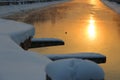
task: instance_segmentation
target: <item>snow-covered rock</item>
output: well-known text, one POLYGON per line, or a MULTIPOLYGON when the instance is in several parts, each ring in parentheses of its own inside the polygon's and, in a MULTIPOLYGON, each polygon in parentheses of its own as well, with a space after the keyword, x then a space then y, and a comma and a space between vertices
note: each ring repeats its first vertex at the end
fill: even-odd
POLYGON ((33 38, 32 40, 33 42, 40 41, 58 41, 65 42, 63 40, 55 38, 33 38))
POLYGON ((54 38, 34 38, 30 41, 33 42, 31 44, 31 48, 45 47, 51 46, 64 45, 64 41, 60 39, 54 38))
POLYGON ((48 63, 51 62, 48 58, 39 54, 32 52, 25 51, 13 50, 1 50, 0 48, 0 80, 46 80, 45 68, 48 63))
POLYGON ((24 41, 30 37, 34 36, 35 31, 33 26, 28 24, 23 23, 10 20, 0 19, 0 35, 5 35, 10 36, 12 40, 13 40, 18 44, 19 44, 24 41))
POLYGON ((62 59, 64 60, 59 60, 52 62, 47 65, 46 70, 47 75, 52 79, 50 80, 104 80, 104 72, 100 66, 99 66, 95 63, 91 61, 78 59, 62 59))
POLYGON ((75 53, 61 54, 47 54, 46 56, 52 59, 55 58, 59 58, 57 59, 62 58, 64 59, 65 58, 76 58, 74 57, 78 58, 82 58, 91 57, 92 58, 97 57, 97 58, 101 57, 105 57, 105 56, 99 53, 91 52, 83 52, 79 53, 75 53))
POLYGON ((105 63, 106 61, 106 56, 103 55, 99 53, 91 52, 84 52, 80 53, 76 53, 62 54, 47 54, 46 56, 52 60, 66 59, 71 58, 84 59, 92 60, 93 61, 97 63, 105 63))
POLYGON ((112 9, 116 12, 120 14, 120 4, 118 4, 115 2, 111 2, 107 0, 101 0, 103 3, 112 9))

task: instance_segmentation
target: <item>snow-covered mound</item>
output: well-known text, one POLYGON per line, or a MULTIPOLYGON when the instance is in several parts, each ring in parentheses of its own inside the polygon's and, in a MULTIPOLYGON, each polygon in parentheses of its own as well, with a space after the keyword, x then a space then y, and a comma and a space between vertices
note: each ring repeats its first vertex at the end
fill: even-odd
POLYGON ((4 6, 0 6, 0 17, 6 16, 19 12, 23 12, 23 11, 35 9, 40 8, 46 7, 52 5, 65 2, 65 1, 69 1, 67 0, 60 0, 58 1, 47 2, 35 3, 30 4, 18 5, 12 5, 4 6))
POLYGON ((19 44, 24 41, 30 37, 34 36, 35 31, 33 26, 28 24, 23 23, 10 20, 8 20, 0 19, 0 35, 5 35, 9 36, 18 44, 19 44))
POLYGON ((104 72, 101 67, 100 67, 95 63, 91 61, 78 59, 62 59, 64 60, 59 60, 52 62, 47 65, 46 70, 47 75, 52 79, 50 80, 104 80, 104 72))
POLYGON ((111 2, 107 0, 101 0, 103 3, 115 11, 120 14, 120 4, 119 4, 115 2, 111 2))
POLYGON ((8 50, 0 50, 0 80, 46 80, 45 68, 48 63, 51 62, 48 58, 39 54, 31 52, 25 51, 14 50, 10 50, 6 49, 8 50))
POLYGON ((23 23, 7 20, 0 19, 0 80, 46 80, 45 68, 48 63, 52 61, 48 58, 39 54, 33 52, 25 51, 19 46, 19 44, 30 37, 32 37, 34 34, 34 27, 31 25, 30 25, 23 23))

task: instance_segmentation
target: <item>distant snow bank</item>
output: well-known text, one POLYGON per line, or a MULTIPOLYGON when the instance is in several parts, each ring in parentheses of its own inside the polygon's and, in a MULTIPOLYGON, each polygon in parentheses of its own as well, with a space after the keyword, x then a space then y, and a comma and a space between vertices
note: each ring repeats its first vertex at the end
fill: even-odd
POLYGON ((60 0, 62 1, 58 1, 46 2, 34 3, 30 4, 18 5, 1 6, 0 7, 0 17, 1 17, 13 14, 18 12, 22 12, 27 10, 38 9, 36 8, 41 8, 52 5, 65 2, 70 0, 60 0))
POLYGON ((107 0, 101 0, 103 3, 115 11, 120 14, 120 4, 118 4, 115 2, 111 2, 107 0))

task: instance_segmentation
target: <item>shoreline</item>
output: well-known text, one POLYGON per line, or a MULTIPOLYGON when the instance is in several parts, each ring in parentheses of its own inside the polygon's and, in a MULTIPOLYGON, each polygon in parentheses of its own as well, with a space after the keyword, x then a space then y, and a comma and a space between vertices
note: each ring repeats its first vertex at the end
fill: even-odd
POLYGON ((101 0, 101 1, 104 5, 108 7, 117 13, 120 14, 120 4, 116 3, 118 2, 112 2, 111 0, 111 2, 107 0, 101 0))
MULTIPOLYGON (((39 11, 43 12, 41 11, 55 6, 58 4, 62 4, 63 2, 63 4, 72 0, 62 0, 64 1, 59 1, 47 2, 43 3, 43 4, 47 4, 46 5, 40 6, 36 8, 33 8, 25 10, 20 10, 17 12, 9 13, 11 14, 7 13, 6 15, 1 15, 0 13, 0 18, 4 19, 13 20, 15 21, 29 23, 24 21, 26 18, 27 17, 31 14, 37 11, 39 11), (50 3, 50 4, 49 5, 49 3, 50 3)), ((42 4, 42 3, 32 3, 35 4, 42 4)), ((30 22, 29 24, 31 24, 30 22)), ((28 3, 28 5, 29 5, 29 4, 28 3)))
MULTIPOLYGON (((17 12, 13 12, 12 14, 8 14, 1 17, 1 11, 0 14, 0 19, 6 19, 7 20, 21 22, 30 24, 34 25, 30 22, 28 22, 24 21, 28 18, 25 17, 28 17, 29 19, 29 15, 33 14, 34 15, 33 13, 40 11, 40 13, 42 13, 42 10, 48 9, 53 7, 57 5, 57 4, 61 4, 69 1, 71 0, 66 0, 62 1, 57 1, 56 3, 56 0, 54 4, 54 0, 52 4, 52 1, 50 5, 49 4, 44 6, 38 7, 40 8, 34 8, 33 10, 33 8, 26 10, 21 11, 21 10, 17 12)), ((20 44, 19 47, 20 45, 23 49, 27 50, 30 45, 29 42, 30 42, 30 38, 26 39, 24 42, 20 43, 20 44)), ((0 7, 1 9, 1 5, 0 7)), ((39 15, 41 16, 43 15, 39 15)), ((47 2, 46 1, 46 3, 47 3, 47 2)), ((49 2, 48 1, 48 3, 49 3, 49 2)), ((17 6, 17 5, 16 4, 16 6, 17 6)), ((7 11, 6 10, 6 12, 7 12, 7 11)))

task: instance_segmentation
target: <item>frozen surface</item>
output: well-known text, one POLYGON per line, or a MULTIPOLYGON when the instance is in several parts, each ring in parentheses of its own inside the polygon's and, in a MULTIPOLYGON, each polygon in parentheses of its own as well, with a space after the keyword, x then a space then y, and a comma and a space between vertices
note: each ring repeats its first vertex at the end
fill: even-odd
POLYGON ((0 19, 0 35, 5 35, 9 36, 18 44, 19 44, 28 38, 33 36, 35 31, 33 26, 31 25, 19 22, 11 21, 13 20, 8 20, 0 19))
POLYGON ((31 52, 26 51, 10 50, 0 50, 0 80, 46 80, 45 68, 48 63, 51 62, 48 58, 39 54, 31 52))
POLYGON ((46 7, 52 5, 65 2, 65 1, 69 1, 67 0, 60 0, 62 1, 57 1, 47 2, 35 3, 31 4, 17 5, 1 6, 0 7, 0 17, 1 17, 5 16, 10 15, 17 12, 22 12, 28 10, 32 10, 33 9, 46 7))
POLYGON ((91 61, 78 59, 62 59, 64 60, 59 60, 49 63, 46 68, 46 72, 49 77, 53 80, 103 80, 104 78, 104 72, 101 67, 100 67, 95 63, 91 61))
POLYGON ((107 0, 101 0, 103 3, 115 11, 120 14, 120 4, 118 4, 115 2, 111 2, 107 0))

